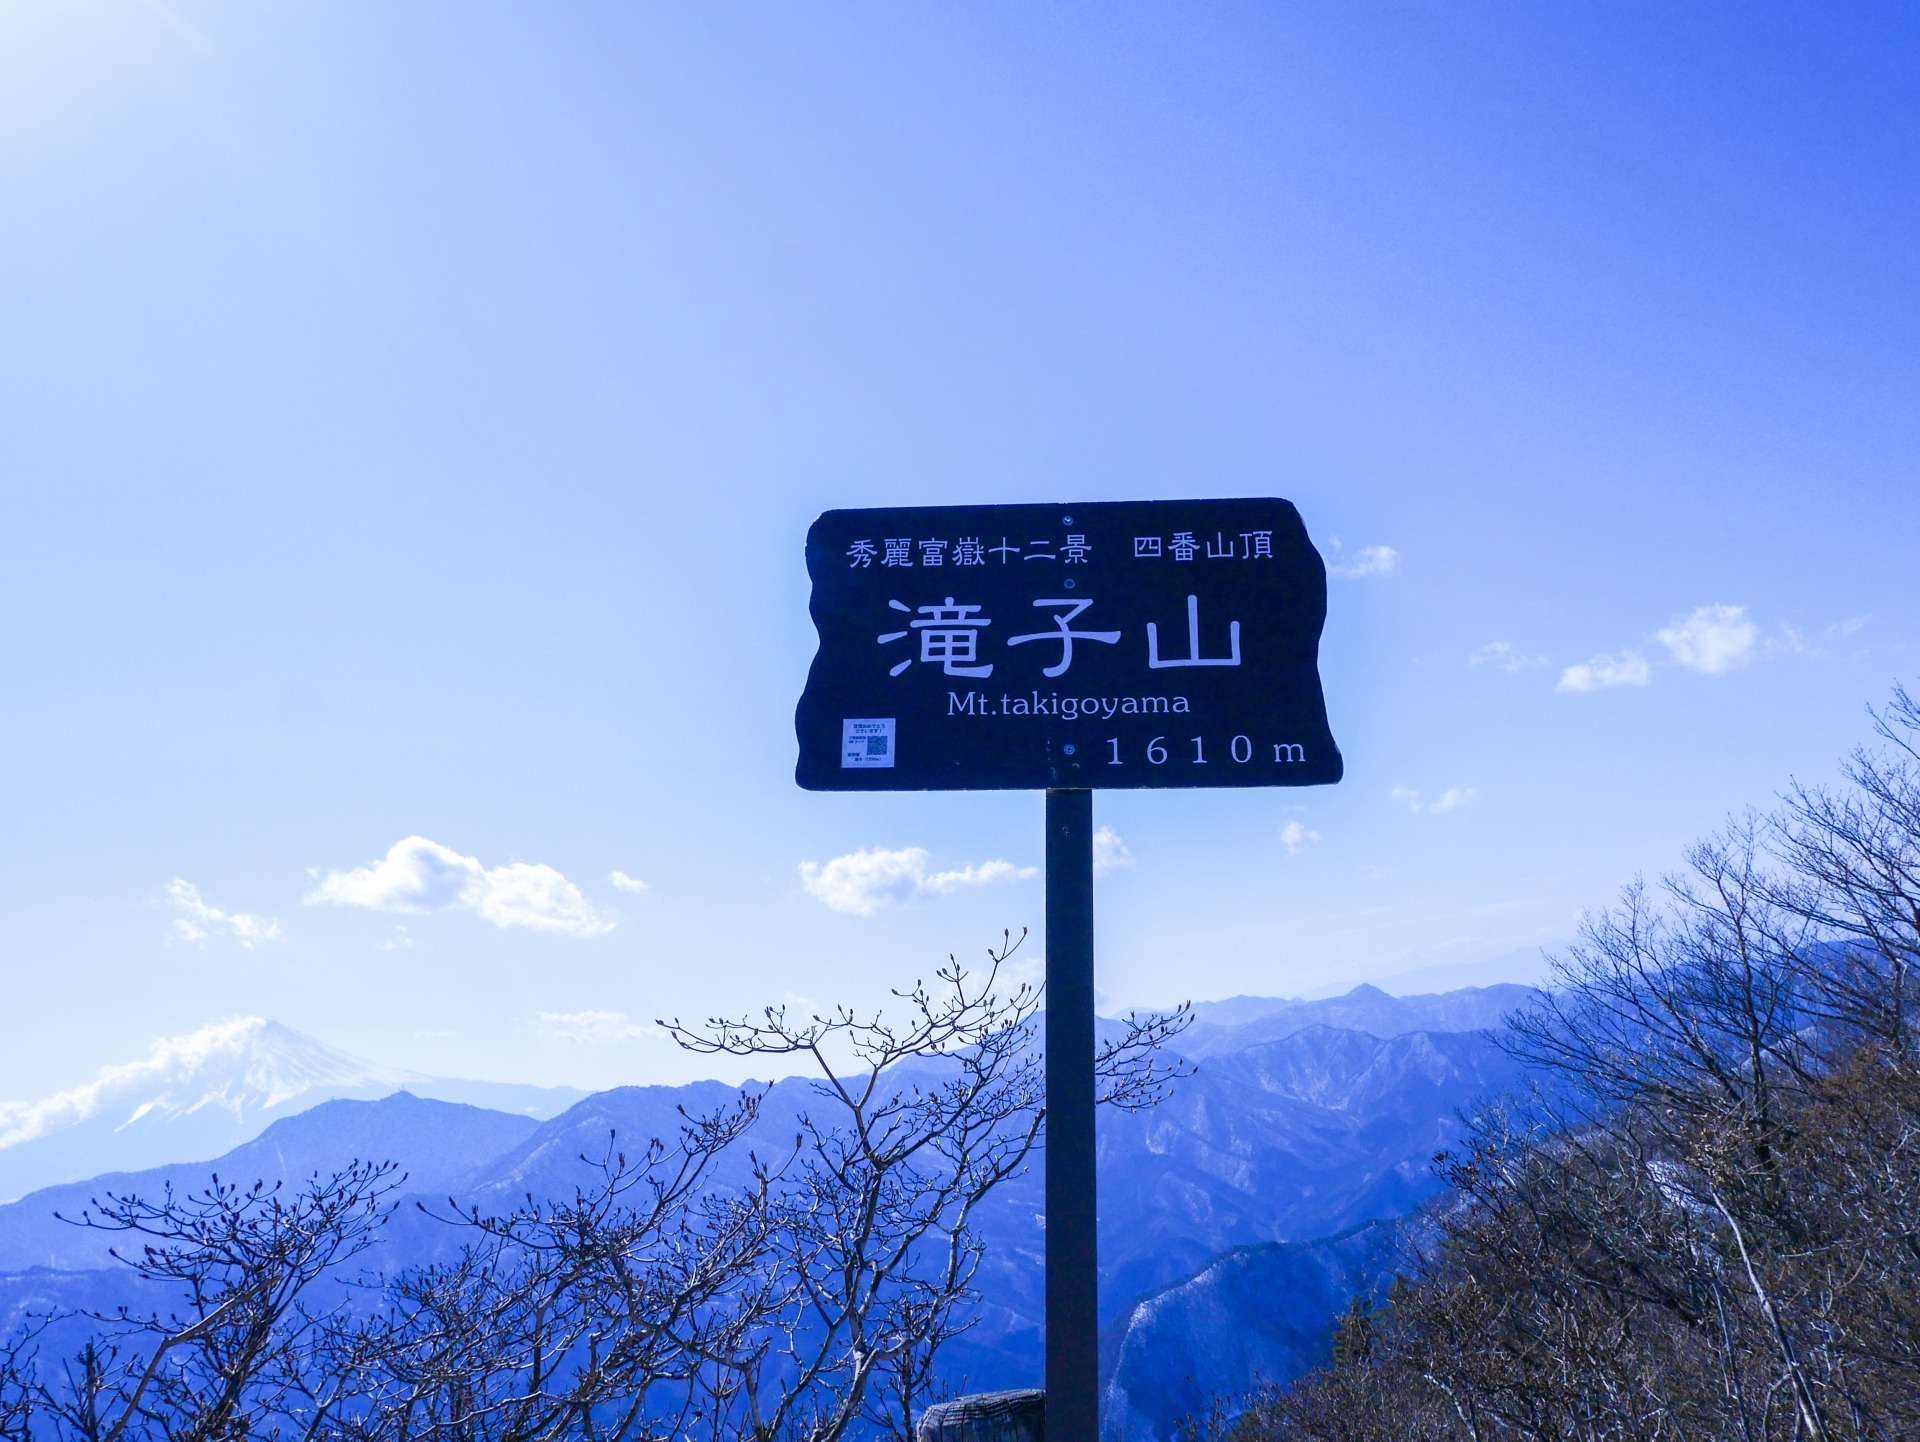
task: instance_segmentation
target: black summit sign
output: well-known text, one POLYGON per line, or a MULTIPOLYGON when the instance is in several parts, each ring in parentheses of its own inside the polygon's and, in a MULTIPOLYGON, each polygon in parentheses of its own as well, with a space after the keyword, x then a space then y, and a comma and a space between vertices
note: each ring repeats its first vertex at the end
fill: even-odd
POLYGON ((1326 571, 1293 504, 1276 498, 1221 500, 845 510, 823 513, 807 537, 812 614, 821 641, 796 716, 799 785, 817 790, 1034 789, 1308 785, 1339 781, 1343 765, 1328 726, 1316 658, 1326 611, 1326 571))
POLYGON ((796 716, 799 785, 816 790, 1044 789, 1046 876, 1045 1435, 1076 1439, 1100 1436, 1093 842, 1093 788, 1299 785, 1338 782, 1344 769, 1327 724, 1316 659, 1327 606, 1326 570, 1292 504, 1276 499, 827 511, 810 530, 806 549, 819 647, 796 716))

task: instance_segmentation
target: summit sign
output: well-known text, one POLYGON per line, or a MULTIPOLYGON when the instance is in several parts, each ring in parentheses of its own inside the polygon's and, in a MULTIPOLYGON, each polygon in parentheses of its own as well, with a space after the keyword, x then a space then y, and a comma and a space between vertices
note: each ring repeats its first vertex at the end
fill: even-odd
POLYGON ((806 540, 813 618, 821 641, 796 716, 799 785, 816 790, 1044 789, 1308 785, 1339 781, 1343 762, 1329 730, 1316 661, 1327 601, 1325 568, 1292 504, 1276 498, 828 511, 806 540))
POLYGON ((1026 789, 1045 791, 1046 881, 1045 1436, 1075 1440, 1099 1437, 1093 837, 1093 789, 1291 786, 1338 782, 1344 766, 1329 729, 1316 662, 1327 608, 1326 570, 1294 506, 1278 498, 828 511, 809 530, 806 551, 819 644, 796 715, 799 785, 819 791, 1026 789))

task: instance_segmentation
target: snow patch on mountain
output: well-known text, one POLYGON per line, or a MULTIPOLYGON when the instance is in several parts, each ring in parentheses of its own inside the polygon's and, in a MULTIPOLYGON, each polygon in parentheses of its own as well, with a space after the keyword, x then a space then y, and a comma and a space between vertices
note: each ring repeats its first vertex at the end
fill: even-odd
POLYGON ((44 1136, 53 1131, 98 1117, 117 1118, 116 1130, 154 1116, 185 1116, 210 1105, 235 1113, 273 1108, 318 1085, 358 1087, 400 1082, 399 1074, 382 1074, 345 1054, 259 1016, 242 1016, 217 1022, 187 1034, 156 1039, 145 1059, 101 1067, 92 1081, 30 1102, 0 1102, 0 1152, 44 1136))

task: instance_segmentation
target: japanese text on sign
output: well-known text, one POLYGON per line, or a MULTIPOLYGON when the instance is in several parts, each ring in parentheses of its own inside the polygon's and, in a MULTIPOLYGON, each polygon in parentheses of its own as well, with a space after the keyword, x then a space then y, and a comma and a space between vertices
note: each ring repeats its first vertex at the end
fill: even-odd
POLYGON ((1282 500, 1229 500, 828 512, 812 529, 807 553, 820 646, 797 716, 801 784, 831 789, 1021 786, 1297 785, 1338 779, 1342 764, 1327 728, 1315 660, 1325 608, 1325 570, 1293 508, 1282 500), (1161 735, 1149 717, 1194 717, 1180 737, 1161 735))

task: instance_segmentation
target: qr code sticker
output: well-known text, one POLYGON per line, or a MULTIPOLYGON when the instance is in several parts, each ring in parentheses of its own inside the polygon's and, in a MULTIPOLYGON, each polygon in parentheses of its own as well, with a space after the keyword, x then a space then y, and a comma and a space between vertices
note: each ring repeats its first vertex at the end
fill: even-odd
POLYGON ((851 718, 843 720, 842 768, 892 768, 895 763, 895 718, 851 718))

